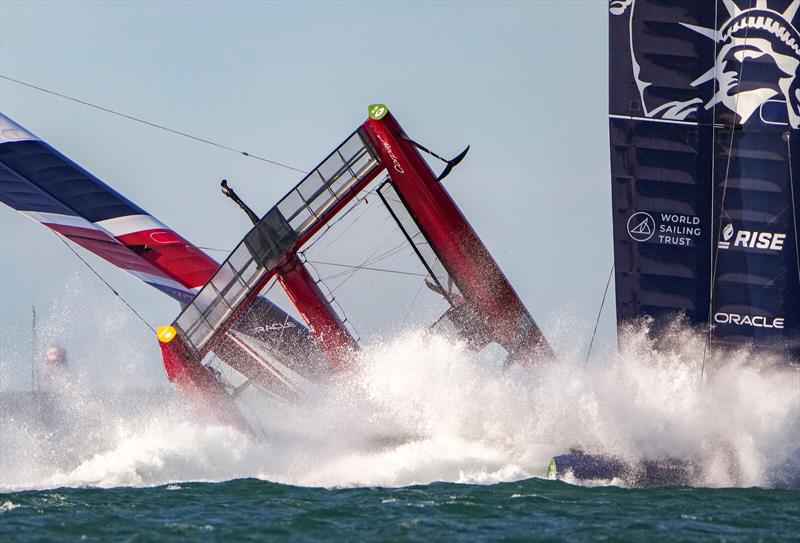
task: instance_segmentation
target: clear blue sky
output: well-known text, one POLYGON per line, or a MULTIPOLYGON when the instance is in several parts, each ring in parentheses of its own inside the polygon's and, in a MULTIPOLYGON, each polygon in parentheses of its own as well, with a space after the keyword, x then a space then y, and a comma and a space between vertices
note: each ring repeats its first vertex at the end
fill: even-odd
MULTIPOLYGON (((386 102, 410 135, 441 152, 451 155, 470 143, 473 151, 445 184, 547 333, 558 341, 567 321, 579 321, 569 329, 582 346, 588 339, 612 259, 607 120, 607 4, 604 0, 470 3, 64 2, 0 2, 0 73, 308 170, 365 118, 368 103, 386 102)), ((248 228, 246 217, 218 195, 218 180, 226 176, 261 214, 299 179, 298 174, 165 133, 1 80, 1 110, 198 245, 230 248, 248 228)), ((111 357, 130 371, 162 379, 155 340, 48 230, 0 205, 0 312, 3 382, 10 387, 27 365, 31 303, 36 304, 47 321, 47 335, 66 344, 75 360, 111 357)), ((89 261, 153 324, 169 323, 178 311, 174 302, 90 255, 89 261)), ((600 334, 605 341, 613 341, 613 303, 608 304, 600 334)))

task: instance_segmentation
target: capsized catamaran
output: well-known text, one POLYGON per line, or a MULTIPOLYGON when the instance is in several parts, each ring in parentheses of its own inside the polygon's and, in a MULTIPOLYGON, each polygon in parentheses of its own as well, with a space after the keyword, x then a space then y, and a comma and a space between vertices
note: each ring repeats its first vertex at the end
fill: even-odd
MULTIPOLYGON (((404 253, 413 263, 407 270, 392 270, 409 275, 421 270, 411 281, 415 291, 412 307, 423 289, 432 295, 442 308, 427 325, 436 330, 456 334, 478 350, 493 342, 507 351, 509 361, 527 362, 551 356, 550 348, 531 316, 440 181, 465 154, 455 158, 437 179, 419 152, 423 148, 408 137, 384 105, 370 105, 369 118, 258 221, 170 326, 162 328, 159 338, 167 372, 173 380, 185 386, 204 388, 203 382, 194 380, 196 368, 202 368, 211 354, 254 383, 274 392, 278 382, 285 398, 298 391, 288 370, 300 373, 306 353, 288 353, 284 361, 246 340, 260 319, 252 317, 251 309, 262 293, 277 281, 302 317, 329 365, 335 372, 347 369, 359 344, 354 322, 357 307, 342 308, 344 294, 324 284, 324 266, 344 266, 319 259, 320 245, 335 246, 360 217, 367 210, 378 214, 398 243, 376 258, 376 254, 387 246, 385 241, 352 268, 374 270, 379 261, 385 266, 389 257, 404 253)), ((378 298, 380 321, 388 321, 387 291, 397 286, 380 283, 381 296, 370 296, 361 282, 354 296, 361 301, 378 298)), ((370 232, 357 231, 357 248, 349 245, 350 251, 365 250, 370 232)), ((243 205, 251 219, 255 214, 243 205)))
POLYGON ((350 367, 360 343, 356 325, 372 337, 395 330, 411 322, 462 338, 475 350, 494 345, 507 352, 507 363, 529 363, 553 356, 549 345, 506 277, 440 182, 465 155, 466 150, 449 162, 438 178, 419 152, 434 154, 408 137, 384 104, 369 107, 369 118, 262 217, 252 212, 223 181, 223 191, 243 207, 255 224, 221 265, 133 203, 7 117, 0 117, 0 200, 178 300, 183 309, 173 323, 157 330, 167 377, 195 401, 219 415, 252 428, 234 405, 247 395, 295 400, 309 380, 350 367), (370 295, 368 281, 360 280, 348 299, 347 282, 355 274, 390 272, 396 279, 374 283, 378 295, 370 295), (277 282, 305 322, 294 319, 271 299, 277 282), (332 262, 324 256, 348 254, 359 263, 332 262), (388 307, 394 304, 404 318, 390 321, 388 307), (359 306, 373 298, 380 306, 360 313, 359 306), (372 246, 380 232, 389 234, 372 246), (331 272, 338 284, 328 286, 331 272), (356 243, 346 238, 354 230, 356 243), (373 218, 365 229, 362 221, 373 218))
MULTIPOLYGON (((660 335, 677 316, 708 335, 707 355, 733 348, 751 348, 755 354, 774 353, 788 363, 800 363, 800 257, 798 251, 798 224, 800 220, 800 188, 794 182, 800 168, 800 38, 797 28, 800 0, 720 0, 702 1, 613 0, 609 7, 609 115, 617 317, 620 328, 637 319, 652 318, 652 334, 660 335)), ((607 478, 620 472, 625 463, 582 454, 558 456, 551 467, 554 477, 570 470, 580 478, 607 478)), ((687 476, 686 467, 672 461, 640 466, 637 477, 645 482, 687 476)))

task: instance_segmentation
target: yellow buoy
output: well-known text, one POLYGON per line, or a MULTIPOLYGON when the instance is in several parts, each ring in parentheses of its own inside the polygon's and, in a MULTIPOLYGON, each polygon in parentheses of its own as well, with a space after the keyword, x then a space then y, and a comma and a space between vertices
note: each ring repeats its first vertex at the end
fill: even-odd
POLYGON ((170 325, 165 325, 157 328, 156 330, 159 341, 166 343, 170 342, 176 335, 176 329, 170 325))

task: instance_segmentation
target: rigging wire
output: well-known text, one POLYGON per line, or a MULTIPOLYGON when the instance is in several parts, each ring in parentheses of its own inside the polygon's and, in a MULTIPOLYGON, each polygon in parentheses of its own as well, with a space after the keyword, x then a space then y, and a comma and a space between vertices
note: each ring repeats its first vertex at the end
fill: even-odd
POLYGON ((798 278, 800 281, 800 241, 798 238, 797 211, 795 201, 795 196, 793 178, 791 144, 791 131, 785 132, 785 137, 787 144, 788 165, 789 171, 790 192, 792 200, 795 246, 795 251, 798 273, 798 278))
MULTIPOLYGON (((372 266, 399 253, 408 246, 407 242, 404 240, 398 244, 385 252, 377 255, 374 254, 368 257, 360 265, 348 265, 349 270, 326 277, 326 280, 332 279, 336 279, 347 276, 347 280, 360 269, 369 269, 365 266, 372 266)), ((376 252, 386 245, 397 230, 394 230, 386 241, 377 249, 376 252)), ((342 283, 333 288, 338 289, 342 283)), ((422 275, 427 277, 427 274, 422 275)), ((379 269, 378 271, 385 271, 379 269)))
MULTIPOLYGON (((704 346, 700 377, 700 385, 703 381, 706 362, 709 354, 713 331, 712 321, 714 288, 717 270, 717 260, 719 256, 719 247, 718 243, 722 228, 722 220, 725 213, 725 203, 732 159, 732 151, 736 126, 735 117, 738 112, 738 104, 741 93, 736 93, 734 117, 730 127, 730 137, 728 145, 725 175, 720 206, 720 215, 716 236, 711 239, 711 278, 709 290, 708 322, 706 340, 704 346)), ((711 216, 713 225, 714 209, 714 197, 715 179, 714 170, 716 161, 714 155, 712 154, 712 170, 711 187, 712 191, 711 206, 711 216)), ((737 80, 741 82, 746 59, 742 58, 737 80)), ((749 33, 749 27, 745 27, 744 46, 746 46, 749 33)), ((716 120, 716 100, 713 109, 714 120, 716 120)), ((753 8, 753 0, 749 4, 749 8, 753 8)), ((712 141, 712 152, 714 152, 712 141)))
POLYGON ((53 230, 54 235, 67 246, 68 249, 97 277, 110 289, 112 293, 120 299, 146 327, 156 334, 155 327, 150 324, 131 304, 127 302, 123 296, 105 279, 68 243, 63 237, 53 230))
MULTIPOLYGON (((366 192, 362 198, 359 193, 356 197, 357 201, 348 206, 337 218, 330 222, 325 224, 324 230, 315 234, 314 238, 306 246, 304 250, 309 250, 313 247, 324 237, 326 233, 347 217, 362 202, 368 203, 367 199, 369 195, 375 192, 382 185, 380 184, 366 192)), ((323 251, 328 248, 337 240, 365 214, 369 208, 365 208, 342 233, 324 248, 323 251)))
MULTIPOLYGON (((361 262, 360 266, 369 266, 389 257, 380 255, 376 256, 376 254, 388 244, 394 236, 395 232, 393 230, 380 246, 361 262)), ((334 286, 331 292, 333 293, 341 287, 353 277, 358 271, 357 267, 347 272, 344 279, 334 286)), ((398 247, 389 250, 389 253, 396 251, 398 247)))
MULTIPOLYGON (((338 279, 340 276, 345 278, 331 289, 331 295, 335 292, 354 276, 359 269, 368 269, 368 267, 387 259, 402 251, 408 247, 407 241, 404 239, 390 249, 382 253, 378 253, 392 240, 396 232, 400 231, 399 226, 395 226, 387 238, 368 256, 357 266, 348 266, 350 269, 344 272, 325 278, 328 279, 338 279)), ((307 259, 306 253, 320 238, 318 238, 311 244, 302 251, 303 257, 307 259)), ((362 217, 363 213, 355 218, 351 224, 347 226, 347 230, 351 227, 362 217)), ((417 232, 412 239, 417 237, 422 232, 417 232)), ((332 244, 328 244, 324 250, 328 249, 332 244)), ((376 191, 378 187, 371 190, 370 193, 376 191)), ((348 210, 348 212, 355 208, 355 205, 348 210)), ((429 275, 425 274, 420 276, 426 277, 429 275)), ((379 271, 389 271, 387 270, 376 270, 379 271)), ((323 234, 328 231, 326 229, 323 234)), ((342 233, 337 238, 341 237, 342 233)))
POLYGON ((210 251, 214 251, 222 253, 230 253, 231 251, 229 250, 211 247, 203 246, 197 246, 198 249, 206 250, 210 251))
MULTIPOLYGON (((376 253, 383 249, 391 240, 395 232, 394 231, 359 265, 364 266, 373 264, 381 260, 384 256, 375 257, 376 253)), ((329 232, 343 217, 341 217, 332 224, 326 225, 326 229, 317 234, 317 238, 299 253, 307 260, 306 252, 310 250, 315 244, 321 240, 325 233, 329 232)), ((332 296, 334 292, 356 274, 359 269, 351 269, 336 277, 346 276, 344 279, 331 289, 326 285, 332 296)), ((363 212, 355 218, 352 223, 347 226, 345 230, 350 228, 363 216, 363 212)), ((355 204, 348 208, 345 212, 348 214, 359 205, 355 204)), ((325 248, 326 251, 332 244, 328 244, 325 248)), ((317 275, 321 278, 321 273, 317 275)), ((392 249, 389 252, 396 250, 392 249)))
POLYGON ((31 338, 31 389, 34 393, 38 391, 37 376, 37 368, 38 364, 36 362, 38 346, 37 321, 37 315, 35 305, 32 304, 31 338))
POLYGON ((108 108, 23 81, 0 74, 0 78, 33 89, 71 101, 130 120, 155 128, 225 150, 250 158, 265 162, 273 165, 300 173, 307 174, 307 171, 264 157, 257 155, 210 140, 203 138, 181 131, 136 117, 132 115, 108 108))
POLYGON ((614 271, 615 265, 612 261, 612 265, 610 270, 602 299, 596 320, 584 363, 588 363, 590 356, 597 331, 599 323, 603 310, 612 277, 614 271))
MULTIPOLYGON (((388 269, 371 267, 359 265, 351 265, 345 264, 311 260, 306 261, 313 264, 332 266, 346 268, 354 270, 362 270, 382 272, 403 275, 408 275, 422 277, 428 277, 429 275, 425 273, 419 273, 388 269)), ((330 277, 326 279, 332 278, 330 277)))
POLYGON ((307 263, 318 277, 316 283, 325 287, 328 291, 327 297, 330 304, 334 304, 339 308, 339 312, 341 316, 343 325, 349 325, 353 332, 357 342, 361 340, 360 334, 336 298, 333 291, 325 282, 315 265, 311 262, 309 262, 304 252, 300 252, 303 263, 307 263))
MULTIPOLYGON (((709 247, 709 258, 711 278, 709 289, 709 299, 706 336, 704 344, 704 349, 699 383, 702 385, 708 347, 711 340, 712 314, 712 301, 714 286, 714 276, 715 246, 719 236, 719 231, 716 239, 711 237, 709 247)), ((712 126, 711 131, 712 135, 711 156, 711 175, 710 179, 711 185, 711 192, 709 216, 711 218, 709 227, 713 235, 713 219, 715 211, 715 202, 717 163, 715 152, 715 132, 716 128, 714 124, 717 118, 717 100, 713 101, 711 116, 712 126)), ((715 2, 714 18, 715 22, 719 20, 719 5, 715 2)), ((718 52, 718 45, 715 39, 714 46, 714 55, 716 59, 718 52)), ((716 75, 716 61, 715 62, 714 69, 716 75)), ((712 86, 712 93, 716 89, 712 86)), ((698 117, 698 126, 700 120, 698 117)))
POLYGON ((404 317, 402 324, 400 325, 400 329, 405 329, 406 324, 413 310, 418 298, 426 284, 425 282, 421 282, 414 296, 404 317))
MULTIPOLYGON (((317 235, 307 246, 304 250, 309 250, 315 246, 321 241, 330 230, 334 228, 337 224, 350 215, 365 199, 359 199, 347 208, 340 217, 336 218, 333 222, 326 223, 326 229, 317 235)), ((329 241, 325 247, 319 249, 319 253, 327 250, 349 231, 370 209, 369 205, 365 205, 359 214, 354 217, 350 224, 345 227, 339 234, 329 241)))
MULTIPOLYGON (((332 288, 328 285, 315 265, 313 261, 309 261, 307 256, 305 250, 298 252, 302 257, 304 262, 309 264, 316 274, 318 278, 317 283, 323 285, 328 291, 329 303, 334 304, 339 308, 339 312, 343 317, 342 323, 348 325, 353 331, 356 337, 356 342, 361 340, 360 334, 352 322, 335 296, 335 292, 354 276, 361 269, 368 269, 366 265, 376 263, 396 253, 400 249, 396 246, 382 254, 378 254, 392 239, 396 231, 395 229, 359 266, 347 266, 351 268, 342 274, 338 274, 334 277, 346 276, 339 283, 332 288)), ((379 270, 382 271, 390 271, 388 270, 379 270)))

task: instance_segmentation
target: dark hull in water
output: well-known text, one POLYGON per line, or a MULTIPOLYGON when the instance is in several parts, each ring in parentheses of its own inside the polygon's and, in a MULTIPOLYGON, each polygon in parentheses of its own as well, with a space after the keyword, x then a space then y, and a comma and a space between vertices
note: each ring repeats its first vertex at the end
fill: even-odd
POLYGON ((594 481, 623 482, 626 486, 640 487, 663 486, 687 486, 696 482, 697 468, 693 463, 687 460, 667 459, 639 462, 629 462, 610 456, 577 452, 572 452, 554 457, 551 461, 548 470, 548 479, 584 482, 594 481))

